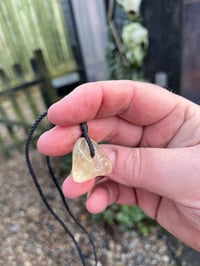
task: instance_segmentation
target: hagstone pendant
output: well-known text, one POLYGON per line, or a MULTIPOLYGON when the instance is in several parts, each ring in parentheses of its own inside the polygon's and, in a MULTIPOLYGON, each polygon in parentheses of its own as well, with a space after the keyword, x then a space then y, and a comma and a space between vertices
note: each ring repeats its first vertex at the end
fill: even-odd
POLYGON ((93 178, 97 176, 103 176, 111 172, 112 170, 112 165, 110 161, 98 144, 95 141, 91 140, 94 146, 95 154, 93 158, 91 157, 89 148, 85 138, 82 137, 77 140, 75 144, 73 149, 72 162, 72 175, 75 182, 80 183, 84 182, 93 178))

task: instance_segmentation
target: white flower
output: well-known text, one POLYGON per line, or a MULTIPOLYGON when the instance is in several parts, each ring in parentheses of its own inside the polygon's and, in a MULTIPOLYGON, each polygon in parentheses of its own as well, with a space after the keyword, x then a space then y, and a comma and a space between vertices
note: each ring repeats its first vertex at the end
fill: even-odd
POLYGON ((143 0, 117 0, 118 3, 124 8, 125 12, 130 13, 138 14, 140 10, 141 1, 143 0))
POLYGON ((122 38, 124 45, 126 49, 126 56, 129 61, 133 64, 137 66, 141 66, 146 53, 146 51, 148 47, 148 32, 146 28, 145 28, 140 24, 136 22, 124 26, 122 34, 122 38))

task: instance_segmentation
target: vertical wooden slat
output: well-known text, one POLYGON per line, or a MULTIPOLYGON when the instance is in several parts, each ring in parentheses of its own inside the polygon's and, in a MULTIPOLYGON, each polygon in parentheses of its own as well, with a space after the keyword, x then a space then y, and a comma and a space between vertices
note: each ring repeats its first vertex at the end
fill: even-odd
POLYGON ((200 54, 199 50, 200 44, 199 46, 200 40, 200 26, 199 28, 200 20, 200 0, 188 0, 184 2, 184 12, 183 21, 184 25, 183 34, 183 39, 182 44, 183 42, 182 61, 182 77, 181 95, 199 104, 200 104, 200 54))
POLYGON ((16 63, 15 63, 12 68, 13 68, 13 70, 17 78, 18 79, 22 82, 23 81, 25 81, 25 77, 24 72, 20 64, 16 63))
POLYGON ((43 79, 41 88, 41 92, 45 103, 47 108, 54 102, 58 99, 58 97, 54 89, 51 84, 51 82, 46 65, 44 59, 41 49, 38 50, 34 50, 36 51, 34 53, 37 64, 38 71, 40 75, 41 78, 43 79))
POLYGON ((37 106, 35 102, 32 94, 29 89, 27 89, 23 91, 24 94, 27 100, 29 106, 34 116, 35 117, 36 117, 40 114, 39 113, 37 106))
POLYGON ((5 157, 10 157, 10 153, 8 149, 4 149, 5 147, 5 142, 3 138, 2 139, 0 135, 0 155, 7 156, 5 157))
MULTIPOLYGON (((17 99, 17 95, 15 92, 11 92, 13 91, 9 89, 6 91, 6 95, 8 99, 12 104, 12 107, 18 119, 23 122, 26 122, 26 118, 24 114, 23 106, 21 105, 20 104, 17 99)), ((18 79, 19 78, 23 83, 24 77, 23 70, 19 64, 14 64, 12 67, 18 79)), ((29 92, 25 92, 25 94, 29 103, 32 108, 33 112, 35 112, 35 115, 39 114, 38 113, 36 110, 36 109, 32 100, 29 92)), ((6 85, 7 87, 9 81, 6 77, 6 76, 2 68, 0 73, 3 78, 2 79, 6 85)), ((2 116, 8 119, 8 116, 2 106, 1 109, 2 116)), ((12 134, 14 136, 12 136, 16 141, 16 136, 11 128, 8 128, 8 129, 12 134)), ((29 130, 25 129, 25 133, 26 132, 29 130)))
MULTIPOLYGON (((21 121, 25 122, 26 120, 26 119, 22 110, 21 107, 17 101, 17 98, 9 88, 6 92, 7 96, 12 104, 12 106, 16 114, 21 121)), ((0 76, 2 80, 5 90, 8 88, 9 84, 9 79, 5 73, 3 69, 0 69, 0 76)), ((1 113, 2 113, 4 117, 6 117, 6 113, 2 106, 1 109, 1 113)))
MULTIPOLYGON (((23 90, 23 92, 26 98, 28 104, 35 118, 36 117, 39 115, 39 112, 35 103, 32 95, 30 91, 30 89, 27 89, 23 90)), ((21 83, 25 82, 25 74, 23 70, 21 65, 16 63, 13 66, 13 70, 17 78, 21 83)))
POLYGON ((182 30, 183 0, 175 0, 164 1, 156 0, 153 1, 143 0, 142 5, 143 23, 148 30, 149 36, 149 48, 148 55, 145 61, 144 68, 145 77, 149 80, 153 82, 155 81, 155 74, 159 72, 163 72, 167 74, 168 80, 168 85, 171 90, 172 88, 174 92, 179 92, 180 88, 181 59, 182 47, 182 30))
MULTIPOLYGON (((11 140, 16 141, 18 141, 17 135, 16 134, 12 127, 7 125, 7 127, 6 125, 7 131, 11 139, 11 140)), ((0 116, 7 120, 9 120, 9 118, 6 111, 4 109, 1 103, 0 106, 0 116)))
POLYGON ((0 78, 1 82, 3 85, 7 85, 10 81, 9 77, 8 76, 4 71, 4 70, 0 68, 0 78))
POLYGON ((20 121, 25 122, 26 122, 26 119, 24 114, 22 110, 23 108, 24 107, 19 105, 21 104, 18 103, 16 95, 11 92, 8 92, 7 94, 8 98, 12 104, 12 106, 16 114, 16 115, 20 121))

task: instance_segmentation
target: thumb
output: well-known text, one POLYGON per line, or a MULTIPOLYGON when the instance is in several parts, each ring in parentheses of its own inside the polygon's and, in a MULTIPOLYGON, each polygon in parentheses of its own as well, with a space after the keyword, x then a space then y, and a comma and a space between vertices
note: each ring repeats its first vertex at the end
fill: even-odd
POLYGON ((199 146, 182 148, 170 149, 166 148, 162 149, 156 148, 132 148, 110 145, 104 145, 104 149, 113 163, 113 171, 108 177, 116 182, 126 186, 140 188, 170 199, 179 202, 182 200, 194 201, 196 196, 196 200, 199 200, 200 190, 200 181, 199 177, 200 167, 200 151, 199 146))

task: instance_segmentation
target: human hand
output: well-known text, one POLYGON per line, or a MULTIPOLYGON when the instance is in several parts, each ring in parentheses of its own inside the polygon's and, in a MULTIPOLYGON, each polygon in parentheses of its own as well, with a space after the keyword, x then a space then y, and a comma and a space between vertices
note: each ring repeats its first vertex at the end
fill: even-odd
POLYGON ((102 145, 102 147, 113 163, 113 172, 106 177, 93 179, 81 184, 75 183, 70 175, 63 184, 63 191, 66 197, 74 198, 88 192, 86 204, 88 210, 93 213, 101 212, 108 206, 113 203, 133 205, 138 204, 145 213, 158 221, 161 225, 178 238, 200 252, 200 126, 200 106, 155 85, 129 81, 105 81, 81 85, 70 94, 50 107, 48 114, 49 120, 56 126, 41 136, 38 141, 38 148, 41 153, 51 156, 63 155, 71 151, 75 142, 81 135, 79 123, 87 121, 89 129, 89 136, 96 141, 109 141, 108 145, 102 145))

